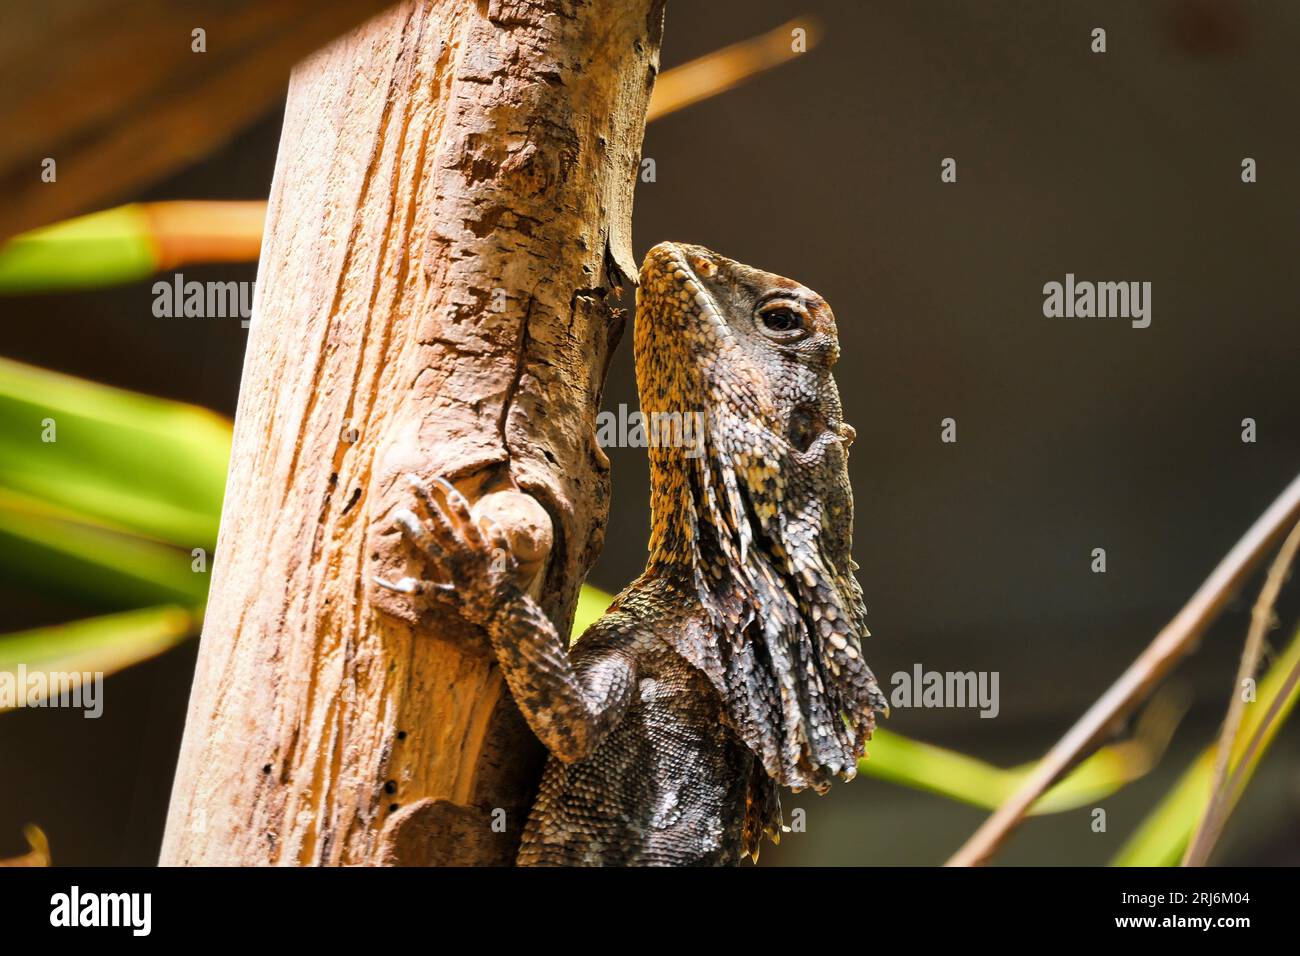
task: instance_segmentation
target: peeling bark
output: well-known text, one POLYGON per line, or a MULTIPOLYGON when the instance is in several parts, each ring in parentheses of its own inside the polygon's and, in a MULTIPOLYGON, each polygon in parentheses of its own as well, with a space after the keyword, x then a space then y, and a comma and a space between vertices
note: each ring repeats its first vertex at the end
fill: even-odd
POLYGON ((415 556, 391 528, 392 511, 412 503, 404 475, 447 475, 474 501, 536 499, 551 524, 512 528, 512 546, 529 552, 537 571, 533 589, 562 631, 570 626, 578 587, 601 547, 608 500, 608 464, 593 431, 609 356, 622 331, 614 290, 636 274, 630 243, 631 200, 662 28, 662 0, 514 2, 405 2, 302 63, 293 74, 269 211, 212 591, 162 854, 162 864, 366 864, 503 863, 512 861, 543 754, 511 701, 484 641, 447 605, 416 620, 403 598, 372 586, 373 577, 421 576, 415 556))

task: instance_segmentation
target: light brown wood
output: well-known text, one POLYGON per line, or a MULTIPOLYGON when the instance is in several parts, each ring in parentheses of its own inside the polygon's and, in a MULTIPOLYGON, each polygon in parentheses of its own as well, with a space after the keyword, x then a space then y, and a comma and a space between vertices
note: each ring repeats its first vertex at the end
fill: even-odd
POLYGON ((412 503, 404 475, 449 475, 473 500, 495 491, 494 514, 521 514, 510 540, 541 566, 534 587, 560 629, 569 627, 579 584, 600 549, 608 500, 608 462, 595 441, 594 422, 610 354, 622 330, 612 290, 636 272, 630 245, 631 201, 662 28, 662 0, 597 0, 587 3, 405 2, 302 63, 294 72, 271 197, 212 590, 162 854, 162 864, 369 864, 510 863, 543 755, 514 707, 484 642, 447 606, 413 623, 405 601, 371 583, 423 571, 391 526, 392 511, 412 503), (543 507, 552 527, 537 528, 537 510, 516 507, 525 494, 543 507))

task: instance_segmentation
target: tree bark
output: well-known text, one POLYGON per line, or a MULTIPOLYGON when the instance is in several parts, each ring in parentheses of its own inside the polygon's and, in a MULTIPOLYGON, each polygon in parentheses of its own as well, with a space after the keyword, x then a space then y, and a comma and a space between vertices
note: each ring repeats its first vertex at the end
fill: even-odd
POLYGON ((611 352, 622 331, 615 289, 636 273, 629 239, 632 196, 662 28, 662 0, 408 0, 307 60, 293 74, 268 216, 211 595, 162 852, 163 865, 508 863, 512 861, 543 754, 512 703, 485 641, 447 605, 416 621, 407 599, 375 587, 373 577, 422 576, 417 557, 392 529, 392 512, 413 503, 404 475, 443 476, 506 521, 517 556, 536 572, 531 586, 563 633, 571 624, 577 589, 601 547, 608 500, 608 461, 595 442, 595 417, 611 352))

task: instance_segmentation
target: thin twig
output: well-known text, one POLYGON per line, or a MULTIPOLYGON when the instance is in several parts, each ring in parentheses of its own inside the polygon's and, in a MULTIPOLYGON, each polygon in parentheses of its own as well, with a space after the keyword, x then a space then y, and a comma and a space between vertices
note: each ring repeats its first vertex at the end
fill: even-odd
POLYGON ((815 17, 807 15, 774 28, 759 36, 732 44, 662 73, 658 78, 648 107, 647 122, 651 122, 698 102, 718 95, 768 70, 791 60, 813 47, 820 38, 820 23, 815 17), (803 46, 796 46, 793 34, 794 29, 803 30, 803 46))
POLYGON ((1002 845, 1040 795, 1055 782, 1134 708, 1191 648, 1268 551, 1276 545, 1286 529, 1300 519, 1300 477, 1295 478, 1230 551, 1180 611, 1124 673, 1042 759, 1024 782, 946 864, 950 866, 973 866, 985 864, 1002 845))
POLYGON ((141 204, 155 251, 157 271, 166 272, 184 264, 256 261, 259 255, 266 212, 266 201, 165 201, 141 204))
POLYGON ((1230 791, 1225 787, 1233 749, 1245 711, 1245 700, 1241 690, 1246 680, 1254 677, 1258 670, 1266 634, 1272 624, 1275 604, 1300 548, 1300 524, 1296 524, 1272 563, 1267 578, 1253 609, 1251 622, 1220 736, 1206 809, 1188 846, 1182 862, 1183 866, 1204 866, 1226 823, 1233 802, 1229 798, 1230 791))
POLYGON ((1278 719, 1288 700, 1300 682, 1300 660, 1293 667, 1252 736, 1240 759, 1234 767, 1226 788, 1230 798, 1229 813, 1238 800, 1250 767, 1268 736, 1273 722, 1278 719))

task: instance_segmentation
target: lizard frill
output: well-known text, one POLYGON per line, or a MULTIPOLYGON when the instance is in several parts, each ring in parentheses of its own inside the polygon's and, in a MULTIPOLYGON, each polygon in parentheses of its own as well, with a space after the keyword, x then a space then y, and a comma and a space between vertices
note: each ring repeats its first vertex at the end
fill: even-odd
POLYGON ((804 449, 790 439, 792 411, 807 407, 797 394, 800 387, 781 380, 792 363, 774 364, 748 334, 736 303, 774 284, 808 292, 793 282, 727 260, 701 248, 665 243, 650 252, 641 273, 635 336, 637 371, 644 414, 700 415, 706 423, 702 441, 687 449, 651 442, 652 528, 647 574, 673 576, 692 586, 706 614, 701 621, 669 636, 677 651, 704 673, 723 698, 732 724, 775 782, 795 788, 827 789, 835 775, 850 780, 885 702, 861 653, 866 611, 849 553, 852 513, 843 426, 830 369, 836 354, 803 361, 814 368, 821 428, 804 449))

